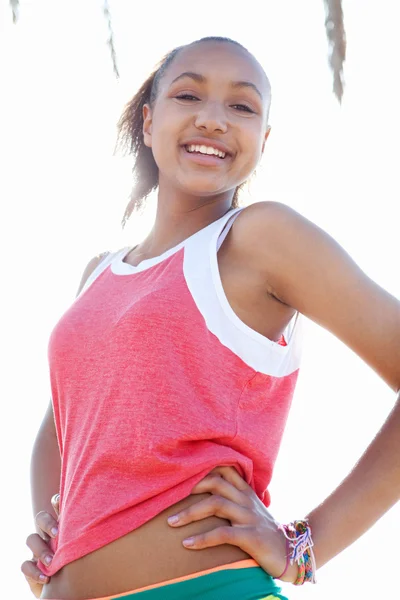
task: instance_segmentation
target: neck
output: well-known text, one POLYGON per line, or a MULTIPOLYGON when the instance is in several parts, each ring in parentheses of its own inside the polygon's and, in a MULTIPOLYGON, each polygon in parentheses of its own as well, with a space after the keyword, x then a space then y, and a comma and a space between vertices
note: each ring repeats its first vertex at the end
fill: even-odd
POLYGON ((166 194, 165 187, 159 190, 155 223, 150 233, 141 245, 143 251, 159 254, 178 244, 209 224, 219 219, 231 209, 233 191, 226 192, 217 196, 203 197, 193 197, 176 190, 171 194, 166 194))

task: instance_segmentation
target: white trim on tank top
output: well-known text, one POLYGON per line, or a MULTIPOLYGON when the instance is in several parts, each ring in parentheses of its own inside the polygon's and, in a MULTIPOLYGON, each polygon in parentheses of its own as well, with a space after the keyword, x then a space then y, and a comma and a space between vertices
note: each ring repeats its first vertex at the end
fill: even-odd
POLYGON ((119 251, 110 253, 105 256, 90 275, 78 296, 79 297, 108 266, 115 276, 134 274, 146 270, 168 258, 185 246, 183 271, 189 291, 210 332, 214 334, 220 342, 256 371, 273 376, 281 377, 289 374, 298 369, 300 364, 303 326, 302 315, 296 312, 283 333, 287 345, 285 346, 267 338, 244 323, 235 313, 229 303, 223 288, 218 266, 217 253, 236 218, 243 208, 237 208, 230 211, 217 220, 192 235, 177 245, 158 256, 143 260, 136 267, 122 261, 134 247, 125 247, 119 251))
POLYGON ((225 216, 224 222, 219 221, 214 223, 214 227, 200 231, 199 235, 188 240, 185 246, 184 265, 184 274, 189 290, 198 309, 202 315, 210 332, 214 334, 220 342, 256 371, 272 376, 281 377, 290 374, 299 368, 301 357, 302 325, 302 315, 296 312, 283 333, 287 345, 284 346, 264 336, 247 325, 236 315, 229 303, 223 288, 218 265, 217 253, 235 219, 244 208, 240 208, 225 216))
POLYGON ((239 209, 232 209, 219 219, 200 230, 170 249, 159 255, 151 258, 142 260, 139 264, 135 266, 124 262, 125 257, 137 246, 127 246, 115 252, 109 252, 98 264, 87 279, 82 289, 77 297, 79 297, 110 264, 110 269, 113 274, 117 276, 131 275, 146 270, 168 258, 178 251, 192 238, 210 227, 215 226, 215 224, 233 214, 239 209))
POLYGON ((188 243, 188 241, 200 234, 200 233, 209 229, 216 225, 216 223, 225 222, 225 219, 240 209, 231 209, 219 219, 211 223, 193 234, 178 244, 157 256, 142 260, 139 264, 135 266, 125 262, 124 259, 136 246, 125 248, 120 252, 118 252, 110 267, 112 272, 116 275, 127 275, 142 272, 163 261, 177 252, 188 243))

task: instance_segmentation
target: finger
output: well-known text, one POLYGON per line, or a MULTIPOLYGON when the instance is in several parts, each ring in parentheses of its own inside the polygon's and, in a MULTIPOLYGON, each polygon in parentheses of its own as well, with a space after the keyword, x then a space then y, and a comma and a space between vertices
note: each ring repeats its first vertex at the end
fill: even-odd
MULTIPOLYGON (((243 490, 239 490, 234 484, 215 473, 210 473, 193 487, 190 494, 198 494, 207 492, 224 497, 231 501, 243 506, 250 506, 250 494, 243 490)), ((250 491, 254 494, 253 490, 250 491)))
POLYGON ((21 570, 25 577, 31 582, 39 583, 43 585, 49 581, 49 577, 43 574, 38 568, 32 561, 26 560, 21 566, 21 570))
POLYGON ((38 583, 33 580, 29 578, 26 578, 27 581, 29 585, 31 591, 35 597, 36 598, 41 598, 41 596, 43 589, 44 583, 38 583))
POLYGON ((214 469, 211 473, 215 472, 220 473, 223 478, 230 483, 235 486, 238 490, 243 491, 247 491, 252 489, 246 481, 241 476, 236 468, 232 466, 219 466, 214 469))
POLYGON ((53 557, 53 553, 51 549, 47 543, 39 534, 32 534, 27 537, 26 543, 32 552, 35 559, 40 559, 44 564, 49 565, 53 557))
POLYGON ((254 528, 236 528, 229 526, 222 526, 205 533, 199 534, 183 540, 182 544, 189 549, 201 549, 227 544, 237 546, 241 548, 246 552, 246 549, 249 545, 249 539, 254 528))
POLYGON ((60 494, 58 493, 56 494, 54 494, 51 499, 51 503, 55 512, 58 518, 60 511, 59 505, 60 499, 60 494))
MULTIPOLYGON (((35 518, 35 523, 38 529, 39 529, 46 534, 51 538, 55 538, 58 532, 58 523, 51 514, 45 511, 40 511, 35 518)), ((43 537, 47 540, 46 536, 43 537)))
POLYGON ((254 525, 254 515, 249 509, 215 494, 211 496, 186 508, 168 519, 168 524, 177 527, 181 526, 213 516, 215 516, 229 520, 233 525, 254 525), (173 518, 178 518, 178 521, 172 521, 173 518))

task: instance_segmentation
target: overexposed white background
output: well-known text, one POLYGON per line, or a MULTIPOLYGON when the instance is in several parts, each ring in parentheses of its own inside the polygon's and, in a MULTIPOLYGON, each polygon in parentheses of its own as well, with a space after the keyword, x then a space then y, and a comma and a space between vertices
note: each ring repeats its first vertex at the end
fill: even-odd
MULTIPOLYGON (((121 80, 115 78, 106 42, 108 34, 100 0, 58 2, 42 0, 21 1, 20 22, 13 27, 8 1, 2 0, 0 11, 0 127, 1 356, 1 391, 4 418, 0 420, 2 547, 2 597, 23 599, 33 597, 19 569, 22 562, 31 556, 24 540, 34 530, 30 499, 29 468, 32 445, 50 398, 46 345, 52 328, 74 299, 84 267, 96 253, 136 243, 150 228, 154 205, 142 217, 134 216, 123 233, 120 224, 130 191, 130 159, 113 156, 116 122, 124 106, 164 53, 173 47, 207 35, 229 36, 247 46, 264 66, 272 82, 271 132, 262 166, 245 202, 274 200, 286 203, 327 231, 347 250, 369 276, 394 295, 400 298, 398 141, 400 137, 398 66, 400 9, 396 0, 344 0, 344 7, 348 46, 345 94, 341 108, 332 94, 325 33, 323 2, 276 1, 220 2, 205 0, 198 4, 174 0, 162 4, 110 1, 121 80)), ((302 369, 271 487, 273 514, 282 521, 300 518, 324 499, 349 472, 383 422, 395 400, 395 394, 357 356, 328 332, 307 320, 302 369)), ((283 587, 290 598, 346 599, 368 597, 393 598, 397 588, 399 518, 400 509, 397 505, 363 537, 318 572, 318 586, 283 587)))

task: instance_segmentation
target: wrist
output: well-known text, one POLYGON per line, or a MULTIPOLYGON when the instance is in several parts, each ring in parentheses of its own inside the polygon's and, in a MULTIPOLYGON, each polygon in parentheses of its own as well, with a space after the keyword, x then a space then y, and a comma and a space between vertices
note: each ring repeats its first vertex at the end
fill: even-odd
POLYGON ((296 581, 298 574, 298 566, 296 562, 290 563, 291 550, 289 538, 285 536, 282 529, 278 528, 277 533, 280 535, 279 544, 280 545, 282 541, 285 545, 285 552, 286 564, 284 570, 280 570, 281 575, 277 575, 274 579, 285 582, 292 583, 296 581))
POLYGON ((285 582, 293 584, 296 580, 298 575, 298 567, 297 563, 294 562, 292 566, 289 562, 289 564, 288 568, 285 574, 278 580, 285 582))
POLYGON ((297 586, 302 585, 306 582, 316 583, 316 564, 314 554, 312 548, 314 544, 311 535, 311 528, 307 519, 303 520, 296 520, 286 525, 278 524, 278 530, 282 531, 286 539, 287 550, 286 553, 287 560, 285 569, 281 575, 277 577, 279 580, 291 583, 297 586))

